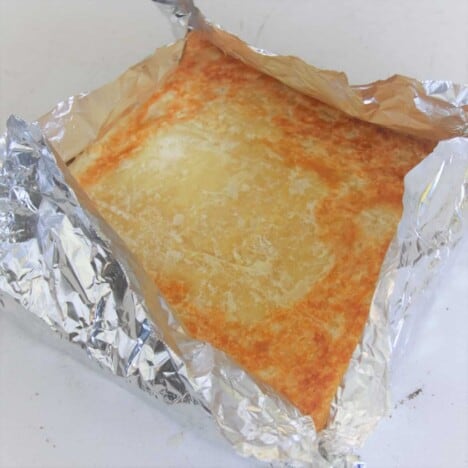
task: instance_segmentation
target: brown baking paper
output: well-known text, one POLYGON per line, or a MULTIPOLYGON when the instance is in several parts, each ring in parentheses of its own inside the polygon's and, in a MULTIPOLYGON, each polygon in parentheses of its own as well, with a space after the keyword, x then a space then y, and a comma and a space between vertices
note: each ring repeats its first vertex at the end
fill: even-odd
MULTIPOLYGON (((227 54, 233 56, 256 69, 273 77, 302 93, 332 106, 356 118, 418 137, 440 140, 458 136, 468 136, 468 87, 445 81, 421 81, 400 75, 395 75, 387 79, 364 85, 350 86, 345 73, 319 69, 296 57, 275 55, 250 46, 234 35, 207 21, 193 5, 187 14, 189 27, 203 31, 207 38, 227 54)), ((90 93, 78 95, 60 103, 51 111, 39 119, 42 130, 62 158, 67 161, 76 156, 110 126, 126 111, 141 102, 158 87, 166 75, 176 66, 182 54, 185 40, 181 39, 174 44, 156 50, 154 54, 129 69, 116 80, 90 93)))

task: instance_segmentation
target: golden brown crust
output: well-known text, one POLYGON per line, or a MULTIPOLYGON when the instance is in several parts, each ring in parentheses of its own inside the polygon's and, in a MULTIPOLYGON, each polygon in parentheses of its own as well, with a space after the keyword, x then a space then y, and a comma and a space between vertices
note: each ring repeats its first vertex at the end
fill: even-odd
POLYGON ((331 401, 360 338, 383 257, 400 217, 403 177, 434 145, 352 119, 340 112, 307 97, 221 53, 195 33, 190 34, 180 66, 149 100, 126 116, 71 167, 105 217, 138 256, 191 334, 224 350, 248 370, 290 399, 302 412, 312 415, 319 430, 325 426, 331 401))

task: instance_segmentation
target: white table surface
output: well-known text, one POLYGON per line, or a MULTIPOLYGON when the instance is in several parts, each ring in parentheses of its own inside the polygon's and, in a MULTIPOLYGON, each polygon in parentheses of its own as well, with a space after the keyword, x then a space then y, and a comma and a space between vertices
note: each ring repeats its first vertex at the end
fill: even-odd
MULTIPOLYGON (((240 459, 194 415, 191 425, 182 421, 170 409, 122 386, 63 349, 65 343, 9 314, 0 313, 0 467, 238 467, 259 466, 254 461, 240 459)), ((317 66, 346 71, 352 83, 364 83, 399 73, 423 79, 446 79, 468 83, 468 0, 397 0, 390 2, 363 0, 329 2, 325 0, 262 0, 224 1, 204 0, 197 3, 213 19, 257 46, 277 52, 299 55, 317 66)), ((32 121, 69 95, 95 88, 113 78, 157 47, 172 40, 169 23, 148 0, 82 0, 76 3, 57 0, 0 0, 0 127, 12 112, 32 121)), ((396 364, 393 386, 395 406, 390 417, 383 421, 360 452, 369 467, 468 467, 468 240, 459 246, 426 306, 415 307, 414 312, 424 316, 403 358, 396 364), (414 400, 406 397, 417 389, 423 390, 414 400)))

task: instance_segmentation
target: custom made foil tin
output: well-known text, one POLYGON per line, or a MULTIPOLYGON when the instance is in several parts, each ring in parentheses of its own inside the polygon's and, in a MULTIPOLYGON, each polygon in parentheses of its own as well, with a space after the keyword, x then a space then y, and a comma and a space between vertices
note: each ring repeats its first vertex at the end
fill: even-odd
POLYGON ((207 21, 190 2, 174 3, 175 16, 188 27, 203 30, 208 39, 227 53, 305 93, 361 119, 419 136, 435 135, 443 140, 429 157, 407 175, 403 216, 396 236, 388 252, 375 293, 366 330, 332 406, 330 424, 317 435, 310 417, 305 417, 266 386, 260 385, 219 351, 187 336, 164 300, 124 246, 99 217, 61 163, 75 157, 106 127, 111 125, 123 112, 145 97, 177 64, 183 49, 183 40, 161 49, 110 84, 94 92, 67 99, 33 126, 11 117, 1 148, 0 290, 6 311, 14 314, 15 304, 32 312, 67 339, 82 346, 91 357, 113 373, 128 378, 144 390, 171 403, 196 404, 208 410, 221 431, 240 454, 276 463, 316 466, 353 464, 352 449, 361 443, 388 409, 388 370, 392 352, 405 329, 405 315, 410 304, 428 285, 460 239, 466 235, 468 166, 468 88, 445 82, 422 82, 400 76, 362 87, 350 87, 342 74, 318 70, 296 58, 275 56, 255 49, 207 21), (46 135, 58 158, 40 134, 46 135))

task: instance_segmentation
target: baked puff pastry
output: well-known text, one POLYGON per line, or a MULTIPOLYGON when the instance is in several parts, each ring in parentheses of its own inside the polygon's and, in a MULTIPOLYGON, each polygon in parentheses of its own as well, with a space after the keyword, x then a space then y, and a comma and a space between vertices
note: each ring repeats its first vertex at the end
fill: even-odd
POLYGON ((416 139, 360 121, 304 95, 226 55, 193 31, 188 37, 181 63, 148 100, 129 112, 71 164, 71 170, 106 219, 134 252, 192 336, 209 342, 223 350, 247 370, 287 398, 304 413, 312 416, 319 431, 326 425, 331 402, 363 332, 380 267, 400 217, 404 175, 432 149, 433 143, 416 139))

